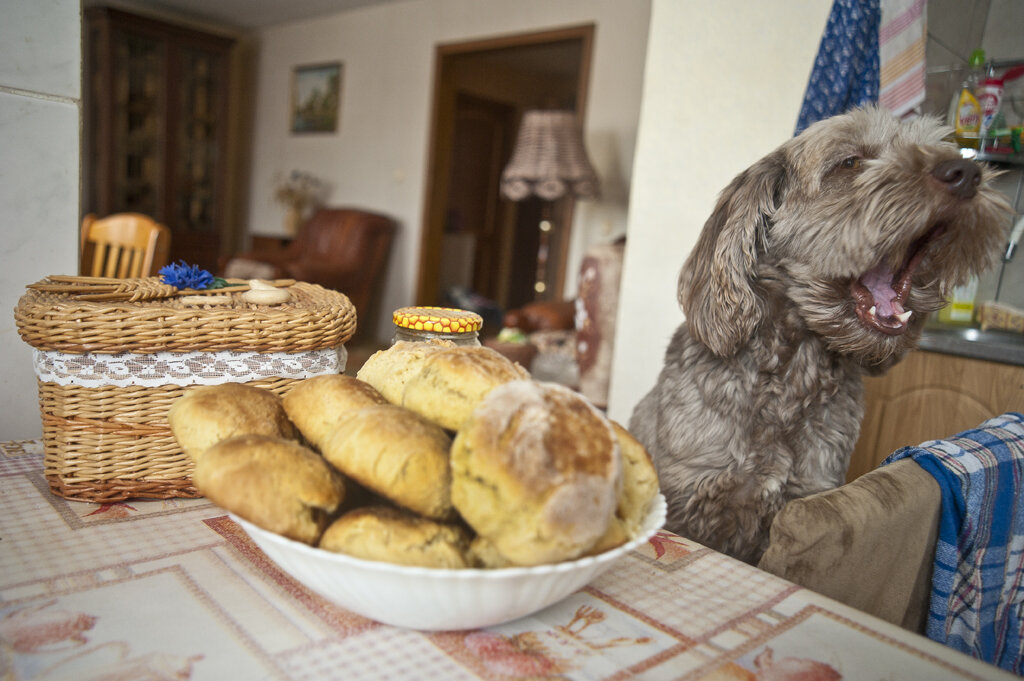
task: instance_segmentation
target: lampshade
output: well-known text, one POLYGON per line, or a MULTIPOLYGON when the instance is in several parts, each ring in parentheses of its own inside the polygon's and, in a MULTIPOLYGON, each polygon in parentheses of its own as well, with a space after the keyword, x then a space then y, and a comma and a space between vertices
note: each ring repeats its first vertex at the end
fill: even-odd
POLYGON ((566 195, 582 198, 596 197, 599 191, 599 181, 586 153, 579 123, 575 112, 562 110, 531 110, 524 114, 512 158, 502 173, 501 193, 515 202, 534 195, 546 200, 554 200, 566 195))

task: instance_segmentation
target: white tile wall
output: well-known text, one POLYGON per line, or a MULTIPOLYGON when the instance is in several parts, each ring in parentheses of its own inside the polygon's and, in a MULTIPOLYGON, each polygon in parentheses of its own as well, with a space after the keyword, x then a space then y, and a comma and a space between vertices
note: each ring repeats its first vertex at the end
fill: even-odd
POLYGON ((0 439, 38 438, 42 432, 30 347, 17 335, 13 311, 26 285, 50 274, 76 272, 79 211, 81 39, 81 20, 79 0, 0 0, 0 149, 0 223, 3 232, 0 241, 0 439))
POLYGON ((79 2, 72 0, 0 0, 0 86, 76 99, 80 98, 81 80, 80 38, 81 28, 79 2))

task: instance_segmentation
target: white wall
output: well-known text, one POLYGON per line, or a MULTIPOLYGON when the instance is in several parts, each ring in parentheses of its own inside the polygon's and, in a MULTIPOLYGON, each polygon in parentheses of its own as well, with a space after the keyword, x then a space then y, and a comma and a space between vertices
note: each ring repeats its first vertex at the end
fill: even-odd
POLYGON ((3 150, 0 156, 0 221, 3 225, 3 237, 0 241, 0 440, 40 438, 42 431, 30 348, 18 336, 12 313, 26 285, 51 274, 75 274, 77 267, 79 196, 79 152, 81 55, 79 0, 0 0, 0 138, 3 150))
POLYGON ((283 232, 283 208, 273 198, 276 182, 294 169, 309 171, 333 184, 329 205, 355 205, 389 214, 401 223, 382 297, 379 337, 390 337, 390 310, 414 303, 425 192, 435 48, 441 44, 590 23, 597 24, 584 134, 594 163, 606 186, 603 200, 578 203, 569 257, 572 276, 567 294, 575 292, 574 268, 587 244, 624 233, 641 92, 650 4, 648 0, 537 0, 411 0, 345 12, 309 21, 273 27, 261 32, 248 223, 250 233, 275 234, 283 232), (289 135, 290 80, 293 66, 341 60, 344 65, 339 132, 329 135, 289 135))
POLYGON ((677 274, 711 211, 718 193, 734 176, 792 135, 813 61, 831 5, 830 0, 720 0, 712 2, 653 0, 641 113, 628 220, 628 231, 608 415, 626 424, 636 402, 653 386, 662 365, 667 341, 683 318, 676 299, 677 274))

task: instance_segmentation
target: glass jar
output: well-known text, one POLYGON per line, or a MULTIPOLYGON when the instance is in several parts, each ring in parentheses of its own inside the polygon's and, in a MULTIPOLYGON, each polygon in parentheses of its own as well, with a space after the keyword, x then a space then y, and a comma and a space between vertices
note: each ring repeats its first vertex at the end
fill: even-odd
POLYGON ((392 343, 399 341, 425 341, 433 339, 447 340, 461 346, 481 346, 478 335, 483 322, 482 316, 470 311, 452 308, 421 306, 401 308, 393 312, 393 319, 395 330, 392 343))

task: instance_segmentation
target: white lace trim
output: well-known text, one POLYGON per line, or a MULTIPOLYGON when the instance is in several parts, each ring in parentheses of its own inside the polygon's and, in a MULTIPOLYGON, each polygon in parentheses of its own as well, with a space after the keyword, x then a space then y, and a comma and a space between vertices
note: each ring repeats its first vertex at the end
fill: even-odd
POLYGON ((33 359, 36 376, 43 382, 86 387, 129 386, 158 387, 164 385, 209 385, 230 382, 240 383, 269 378, 287 378, 299 380, 319 375, 343 373, 347 360, 347 350, 341 345, 333 348, 295 353, 265 353, 230 351, 177 353, 163 352, 144 354, 127 352, 111 355, 86 353, 81 355, 33 349, 33 359))

